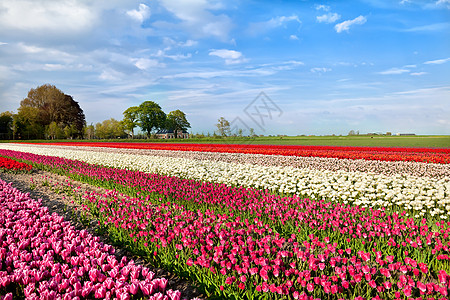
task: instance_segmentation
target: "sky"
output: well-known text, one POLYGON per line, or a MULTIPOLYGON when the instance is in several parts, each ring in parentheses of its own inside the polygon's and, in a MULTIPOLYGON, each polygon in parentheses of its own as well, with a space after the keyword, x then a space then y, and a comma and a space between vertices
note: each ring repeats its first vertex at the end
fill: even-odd
POLYGON ((219 117, 223 117, 230 122, 233 132, 240 128, 246 134, 252 129, 258 134, 312 135, 345 134, 352 130, 362 133, 380 132, 428 134, 450 134, 450 0, 385 0, 321 1, 158 0, 0 0, 0 111, 16 111, 30 89, 45 84, 52 84, 79 102, 89 124, 112 118, 121 120, 126 109, 148 100, 158 103, 166 113, 178 109, 185 112, 193 133, 213 133, 219 117))

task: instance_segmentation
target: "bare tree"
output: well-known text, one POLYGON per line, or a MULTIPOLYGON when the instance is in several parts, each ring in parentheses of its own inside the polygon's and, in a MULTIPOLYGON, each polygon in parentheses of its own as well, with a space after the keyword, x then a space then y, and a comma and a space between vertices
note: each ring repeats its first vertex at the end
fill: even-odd
POLYGON ((220 117, 216 126, 218 129, 218 134, 223 137, 229 136, 231 133, 230 125, 229 121, 224 118, 225 117, 220 117))

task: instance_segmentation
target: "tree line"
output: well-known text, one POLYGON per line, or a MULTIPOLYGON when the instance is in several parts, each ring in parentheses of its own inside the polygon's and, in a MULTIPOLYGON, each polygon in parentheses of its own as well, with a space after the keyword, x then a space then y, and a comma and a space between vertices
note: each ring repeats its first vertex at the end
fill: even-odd
POLYGON ((84 112, 72 96, 65 94, 53 85, 45 84, 29 91, 27 97, 21 101, 17 113, 8 111, 0 113, 0 139, 80 139, 84 138, 91 139, 97 138, 101 139, 135 137, 135 128, 140 127, 147 138, 154 137, 156 132, 163 129, 173 132, 175 139, 179 133, 189 129, 191 124, 187 121, 185 113, 179 110, 172 111, 166 114, 156 102, 146 101, 139 105, 128 108, 123 113, 123 119, 119 121, 113 118, 95 124, 87 125, 84 112))
POLYGON ((93 124, 86 126, 86 138, 89 139, 98 138, 102 139, 123 138, 135 138, 135 129, 140 127, 146 138, 154 137, 157 132, 164 129, 173 132, 175 138, 177 138, 178 133, 184 132, 191 127, 189 122, 187 121, 186 114, 180 110, 171 111, 167 115, 158 104, 152 101, 146 101, 138 106, 133 106, 126 109, 123 113, 123 119, 119 121, 113 118, 104 121, 100 123, 93 124))

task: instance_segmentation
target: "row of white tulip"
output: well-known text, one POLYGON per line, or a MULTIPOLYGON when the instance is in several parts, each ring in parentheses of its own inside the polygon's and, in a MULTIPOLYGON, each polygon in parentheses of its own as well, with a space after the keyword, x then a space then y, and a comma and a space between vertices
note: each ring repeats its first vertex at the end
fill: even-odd
POLYGON ((440 164, 417 162, 395 161, 382 161, 357 159, 345 159, 318 157, 303 157, 293 156, 238 153, 204 152, 196 151, 181 151, 141 149, 107 148, 101 147, 53 146, 61 148, 79 150, 81 149, 96 152, 109 152, 129 154, 135 154, 170 157, 203 160, 220 161, 224 162, 253 164, 265 166, 279 166, 283 167, 288 166, 298 168, 304 168, 335 171, 341 170, 348 171, 356 171, 380 174, 391 176, 397 174, 411 175, 420 177, 425 176, 437 178, 450 177, 450 164, 440 164))
POLYGON ((312 198, 324 198, 367 207, 390 207, 410 210, 415 216, 436 215, 444 219, 450 214, 450 177, 435 178, 426 176, 417 176, 396 174, 392 176, 354 171, 337 171, 275 166, 264 166, 252 164, 205 160, 119 153, 102 151, 98 152, 40 145, 0 144, 0 148, 44 155, 63 157, 116 168, 130 169, 191 179, 265 189, 275 192, 286 194, 295 194, 312 198))

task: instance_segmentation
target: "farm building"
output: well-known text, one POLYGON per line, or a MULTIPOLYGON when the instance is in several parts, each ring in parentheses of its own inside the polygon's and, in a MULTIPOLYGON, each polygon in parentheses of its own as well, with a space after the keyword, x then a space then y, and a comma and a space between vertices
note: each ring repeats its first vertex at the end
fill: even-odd
MULTIPOLYGON (((156 137, 160 139, 171 139, 175 138, 175 136, 174 130, 170 129, 164 129, 160 130, 156 133, 156 137)), ((185 139, 189 138, 189 134, 187 131, 183 130, 184 131, 179 130, 177 131, 177 135, 176 137, 179 138, 185 139)))

